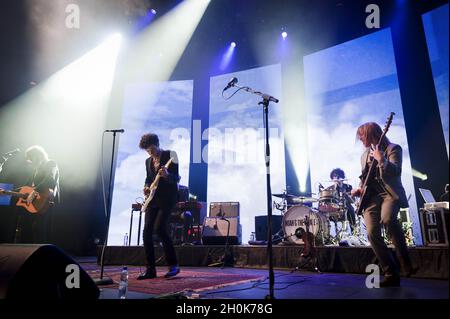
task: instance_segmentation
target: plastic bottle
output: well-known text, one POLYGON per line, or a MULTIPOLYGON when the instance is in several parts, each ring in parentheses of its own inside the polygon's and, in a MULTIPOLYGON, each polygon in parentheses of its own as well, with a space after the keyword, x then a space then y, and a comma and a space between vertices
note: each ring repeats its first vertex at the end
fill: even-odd
POLYGON ((128 241, 129 237, 128 239, 128 233, 125 233, 124 238, 124 244, 122 245, 127 246, 128 246, 128 241))
POLYGON ((118 295, 119 299, 126 299, 127 292, 128 286, 128 268, 125 266, 124 266, 121 272, 119 286, 119 291, 118 295))

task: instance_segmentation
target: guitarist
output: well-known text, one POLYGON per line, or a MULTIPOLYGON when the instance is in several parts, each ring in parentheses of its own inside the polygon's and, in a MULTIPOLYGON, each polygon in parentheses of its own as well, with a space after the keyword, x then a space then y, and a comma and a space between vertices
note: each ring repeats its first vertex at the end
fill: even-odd
MULTIPOLYGON (((48 209, 41 213, 31 214, 24 212, 19 212, 17 224, 15 242, 19 243, 45 243, 49 242, 49 237, 54 199, 59 197, 59 170, 55 161, 50 159, 44 148, 37 145, 28 148, 25 153, 25 157, 31 168, 31 175, 28 180, 27 185, 33 187, 37 193, 42 194, 50 191, 52 200, 48 209)), ((26 199, 27 203, 33 201, 33 194, 29 194, 28 198, 26 199)))
MULTIPOLYGON (((402 161, 402 148, 398 145, 391 143, 385 135, 379 146, 377 145, 383 133, 381 128, 377 123, 369 122, 360 126, 357 131, 357 139, 361 141, 366 149, 361 158, 361 163, 363 172, 360 177, 363 182, 371 161, 375 161, 375 176, 367 186, 367 200, 364 208, 364 218, 367 229, 368 238, 374 252, 384 272, 384 280, 380 283, 380 287, 395 287, 400 285, 400 277, 399 268, 396 264, 390 250, 386 245, 382 236, 381 227, 384 226, 395 247, 396 254, 407 276, 412 274, 412 267, 403 232, 397 217, 400 208, 408 208, 408 201, 401 181, 402 161)), ((362 191, 361 187, 352 191, 352 196, 361 196, 362 191)))
POLYGON ((157 135, 149 133, 142 136, 140 142, 139 147, 147 152, 150 156, 146 161, 146 176, 144 190, 144 195, 149 195, 150 191, 150 186, 157 176, 160 176, 157 190, 147 209, 145 216, 145 221, 143 233, 144 246, 147 260, 147 270, 136 279, 140 280, 156 278, 156 272, 153 239, 153 230, 155 229, 162 242, 166 259, 169 266, 169 270, 165 276, 166 278, 176 276, 180 271, 172 241, 168 231, 169 219, 172 211, 177 202, 179 176, 177 155, 174 151, 164 150, 159 147, 159 139, 157 135), (173 157, 172 163, 166 169, 165 164, 173 157))

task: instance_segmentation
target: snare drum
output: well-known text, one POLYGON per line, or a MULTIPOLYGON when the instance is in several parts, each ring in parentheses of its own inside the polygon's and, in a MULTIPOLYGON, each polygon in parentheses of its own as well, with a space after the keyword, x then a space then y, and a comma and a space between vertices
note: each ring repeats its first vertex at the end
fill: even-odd
POLYGON ((339 197, 337 192, 333 189, 324 189, 326 190, 322 190, 319 194, 319 202, 318 209, 321 213, 326 214, 335 214, 339 212, 341 210, 339 197))
POLYGON ((282 224, 285 237, 291 242, 297 244, 304 244, 303 240, 295 235, 298 228, 301 228, 306 231, 305 220, 306 216, 309 220, 309 232, 313 234, 316 238, 323 230, 323 236, 328 238, 329 230, 327 224, 327 218, 320 213, 306 206, 300 205, 289 208, 283 217, 282 224))

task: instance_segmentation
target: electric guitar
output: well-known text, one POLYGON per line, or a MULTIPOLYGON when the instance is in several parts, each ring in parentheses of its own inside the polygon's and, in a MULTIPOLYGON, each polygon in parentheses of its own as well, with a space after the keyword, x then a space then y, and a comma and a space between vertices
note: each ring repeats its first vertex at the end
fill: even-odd
MULTIPOLYGON (((161 175, 157 174, 154 180, 150 186, 150 192, 146 198, 144 203, 142 206, 141 212, 145 213, 148 207, 148 206, 154 197, 160 181, 161 175)), ((164 166, 165 169, 168 169, 173 160, 173 158, 170 158, 169 160, 164 166)))
MULTIPOLYGON (((375 170, 377 163, 376 159, 372 159, 363 184, 361 188, 361 193, 359 203, 358 201, 357 206, 356 215, 362 215, 367 203, 368 198, 367 193, 368 186, 372 183, 375 177, 375 170)), ((388 118, 382 134, 378 142, 377 146, 379 147, 384 137, 388 131, 392 122, 393 116, 396 114, 393 112, 391 112, 388 118)))
POLYGON ((5 190, 0 188, 0 195, 8 195, 13 196, 18 198, 16 205, 25 208, 30 214, 44 213, 54 203, 53 200, 54 200, 53 191, 48 190, 39 194, 33 187, 27 186, 22 186, 18 192, 5 190), (31 193, 31 200, 28 204, 27 199, 31 193))

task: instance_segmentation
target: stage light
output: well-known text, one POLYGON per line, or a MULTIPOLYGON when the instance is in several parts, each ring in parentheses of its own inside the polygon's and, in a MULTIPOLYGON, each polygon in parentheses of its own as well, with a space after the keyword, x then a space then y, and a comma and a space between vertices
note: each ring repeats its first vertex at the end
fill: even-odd
POLYGON ((205 11, 209 3, 207 0, 186 0, 179 3, 177 6, 154 22, 141 32, 139 36, 133 39, 133 43, 129 43, 129 50, 127 51, 126 64, 124 68, 125 75, 129 81, 165 81, 169 79, 178 62, 187 46, 205 11), (159 56, 159 52, 164 52, 163 56, 159 56))
POLYGON ((231 42, 230 44, 223 55, 222 56, 219 67, 220 71, 224 71, 229 65, 231 61, 235 50, 236 44, 235 42, 231 42))
POLYGON ((413 167, 412 169, 412 175, 417 178, 423 181, 427 180, 428 178, 429 177, 425 174, 416 170, 413 167))
POLYGON ((155 9, 151 9, 150 12, 154 15, 156 15, 157 11, 155 9))
POLYGON ((284 40, 287 36, 287 32, 283 31, 281 35, 284 40))
POLYGON ((33 144, 42 145, 56 161, 73 187, 86 188, 92 187, 96 180, 98 171, 97 164, 100 159, 99 143, 105 124, 115 72, 116 63, 122 39, 121 34, 114 34, 95 48, 62 69, 41 83, 36 84, 23 95, 2 108, 0 112, 0 134, 5 135, 11 132, 15 132, 15 145, 22 145, 26 147, 33 144), (19 118, 21 123, 21 129, 19 134, 16 125, 19 118))

